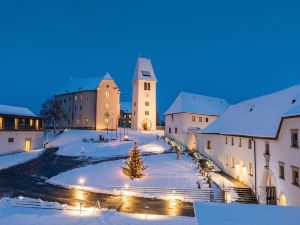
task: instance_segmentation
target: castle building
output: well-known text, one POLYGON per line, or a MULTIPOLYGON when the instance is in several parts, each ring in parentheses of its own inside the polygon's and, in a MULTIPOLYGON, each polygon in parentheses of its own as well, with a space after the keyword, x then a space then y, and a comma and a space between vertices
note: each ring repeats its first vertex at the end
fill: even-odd
POLYGON ((34 113, 27 108, 3 105, 0 105, 0 141, 1 145, 0 154, 1 155, 19 152, 26 151, 43 148, 44 125, 43 118, 35 115, 34 113))
POLYGON ((152 65, 151 60, 146 58, 138 58, 136 65, 132 82, 133 82, 132 103, 132 111, 131 128, 138 130, 156 130, 156 86, 157 81, 152 65))
POLYGON ((117 129, 120 110, 120 92, 118 86, 108 72, 102 77, 96 77, 80 79, 69 77, 65 84, 55 96, 56 99, 59 103, 68 118, 59 120, 57 127, 62 128, 89 129, 99 130, 110 129, 117 129))

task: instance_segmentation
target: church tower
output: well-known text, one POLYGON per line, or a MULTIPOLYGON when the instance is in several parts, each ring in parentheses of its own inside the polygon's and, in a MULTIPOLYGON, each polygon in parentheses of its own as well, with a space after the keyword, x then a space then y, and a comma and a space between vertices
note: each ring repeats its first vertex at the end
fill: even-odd
POLYGON ((138 58, 135 69, 133 79, 132 108, 132 120, 131 128, 137 130, 156 130, 156 84, 157 80, 151 63, 151 60, 146 58, 138 58))

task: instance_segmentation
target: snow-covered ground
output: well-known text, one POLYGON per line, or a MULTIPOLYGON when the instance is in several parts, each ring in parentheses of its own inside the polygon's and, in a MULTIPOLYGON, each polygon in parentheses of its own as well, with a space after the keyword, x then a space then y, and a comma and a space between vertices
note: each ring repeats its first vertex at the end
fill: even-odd
POLYGON ((44 149, 38 149, 40 150, 35 150, 28 152, 24 152, 12 154, 0 156, 0 170, 8 168, 16 165, 21 164, 36 158, 40 156, 44 151, 44 149))
POLYGON ((137 141, 142 153, 160 153, 170 149, 170 146, 168 145, 161 139, 157 140, 157 135, 163 136, 163 133, 161 131, 149 132, 138 132, 130 129, 126 129, 126 134, 131 141, 120 141, 119 139, 121 131, 121 137, 124 137, 123 129, 118 131, 118 140, 113 141, 106 143, 90 143, 82 141, 84 138, 89 139, 98 139, 100 134, 108 139, 116 137, 116 132, 110 131, 108 135, 105 131, 81 130, 70 130, 63 133, 55 137, 49 142, 49 146, 56 146, 60 148, 57 154, 68 156, 77 156, 98 157, 102 157, 121 156, 128 155, 130 149, 133 145, 133 141, 137 141))
MULTIPOLYGON (((170 153, 166 154, 162 154, 150 156, 144 156, 143 159, 147 165, 146 174, 143 178, 132 180, 122 173, 122 166, 125 164, 123 160, 112 161, 84 167, 71 170, 51 178, 48 182, 54 184, 70 187, 81 188, 77 182, 81 178, 85 178, 84 189, 93 191, 113 193, 120 187, 124 187, 129 186, 130 188, 139 187, 173 189, 180 189, 184 188, 191 189, 197 189, 197 185, 196 182, 202 179, 197 171, 196 166, 191 159, 183 155, 181 159, 177 161, 175 153, 170 153)), ((163 197, 156 193, 152 193, 156 197, 163 197)), ((140 195, 138 194, 133 194, 134 195, 140 195)))
POLYGON ((185 217, 175 217, 152 215, 148 215, 146 220, 146 215, 138 214, 132 214, 120 213, 114 210, 102 210, 102 212, 94 214, 94 209, 83 209, 85 210, 80 216, 78 209, 73 209, 71 208, 60 210, 33 208, 13 207, 11 203, 7 203, 14 200, 4 198, 0 200, 0 225, 35 225, 39 224, 46 225, 72 225, 76 224, 85 225, 97 225, 101 224, 106 225, 141 225, 145 224, 150 225, 196 225, 196 221, 195 218, 185 217))

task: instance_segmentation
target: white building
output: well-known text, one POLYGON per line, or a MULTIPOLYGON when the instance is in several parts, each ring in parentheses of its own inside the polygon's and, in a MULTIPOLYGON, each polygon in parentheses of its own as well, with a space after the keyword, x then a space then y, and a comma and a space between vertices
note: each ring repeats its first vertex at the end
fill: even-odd
POLYGON ((22 151, 30 151, 34 149, 38 149, 43 147, 43 137, 44 133, 43 120, 42 118, 37 116, 27 108, 11 106, 4 105, 0 105, 0 140, 1 146, 0 151, 0 155, 14 153, 22 151))
POLYGON ((299 141, 300 119, 300 84, 287 89, 271 94, 242 102, 238 104, 230 106, 217 120, 201 132, 195 132, 197 139, 197 149, 203 154, 213 160, 228 174, 251 187, 256 194, 260 203, 288 205, 300 205, 300 190, 299 179, 300 157, 299 141))
POLYGON ((131 127, 136 130, 156 130, 156 86, 157 80, 150 59, 142 58, 138 58, 135 69, 133 79, 132 107, 132 114, 131 127))
POLYGON ((165 135, 179 142, 190 149, 196 149, 196 138, 195 131, 199 131, 205 128, 220 116, 229 106, 226 100, 212 97, 189 93, 181 92, 165 113, 165 135))

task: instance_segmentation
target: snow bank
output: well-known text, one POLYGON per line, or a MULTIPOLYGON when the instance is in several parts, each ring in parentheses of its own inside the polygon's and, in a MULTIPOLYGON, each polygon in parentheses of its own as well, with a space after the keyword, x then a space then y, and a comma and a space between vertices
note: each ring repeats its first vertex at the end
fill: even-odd
POLYGON ((146 221, 146 215, 140 214, 134 214, 120 213, 114 210, 102 210, 102 214, 93 215, 93 209, 86 209, 89 213, 81 214, 81 217, 78 211, 67 209, 69 210, 55 210, 32 208, 27 208, 13 207, 7 204, 7 197, 0 200, 1 211, 0 209, 0 225, 21 225, 19 224, 34 225, 38 224, 41 225, 71 225, 75 224, 86 225, 97 225, 101 224, 110 225, 141 225, 145 224, 150 225, 196 225, 195 218, 185 217, 172 217, 168 216, 148 215, 146 221))
MULTIPOLYGON (((60 148, 57 154, 68 156, 100 157, 127 156, 129 153, 129 151, 133 145, 133 141, 137 141, 138 144, 142 152, 149 153, 159 153, 164 151, 169 150, 170 146, 162 140, 157 140, 157 135, 161 136, 164 134, 160 131, 154 132, 138 132, 130 129, 126 129, 126 134, 131 141, 123 141, 117 140, 107 143, 90 143, 82 141, 84 138, 89 139, 93 138, 95 140, 99 138, 99 135, 103 135, 106 139, 115 138, 116 132, 112 131, 107 134, 106 131, 77 130, 67 131, 56 137, 50 141, 49 146, 56 146, 60 148)), ((121 132, 122 139, 124 135, 124 130, 121 128, 118 132, 118 138, 121 132)))
POLYGON ((24 152, 12 154, 0 156, 0 170, 2 170, 16 165, 21 164, 36 158, 40 156, 44 151, 46 149, 41 149, 37 150, 33 150, 29 152, 24 152))

